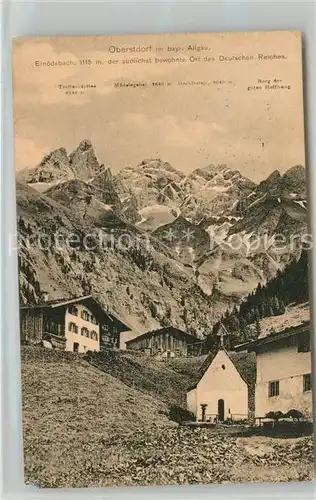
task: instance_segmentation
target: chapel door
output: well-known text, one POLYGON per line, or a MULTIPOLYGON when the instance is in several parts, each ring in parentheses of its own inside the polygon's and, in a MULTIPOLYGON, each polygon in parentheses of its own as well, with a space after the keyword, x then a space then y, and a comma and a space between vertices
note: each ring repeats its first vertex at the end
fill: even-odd
POLYGON ((219 399, 218 402, 218 417, 219 421, 223 422, 225 417, 225 413, 224 400, 223 399, 219 399))

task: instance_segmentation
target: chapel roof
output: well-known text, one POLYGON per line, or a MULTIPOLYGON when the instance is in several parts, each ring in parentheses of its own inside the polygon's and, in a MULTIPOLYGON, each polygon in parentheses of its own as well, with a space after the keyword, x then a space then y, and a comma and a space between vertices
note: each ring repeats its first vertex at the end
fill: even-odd
POLYGON ((231 351, 227 351, 223 348, 224 349, 220 349, 215 353, 210 353, 205 360, 202 365, 200 369, 198 374, 198 378, 194 385, 190 386, 188 390, 194 389, 207 371, 208 370, 219 351, 223 350, 229 358, 235 367, 241 377, 246 383, 249 388, 254 388, 256 381, 256 356, 254 352, 243 351, 239 352, 231 351))

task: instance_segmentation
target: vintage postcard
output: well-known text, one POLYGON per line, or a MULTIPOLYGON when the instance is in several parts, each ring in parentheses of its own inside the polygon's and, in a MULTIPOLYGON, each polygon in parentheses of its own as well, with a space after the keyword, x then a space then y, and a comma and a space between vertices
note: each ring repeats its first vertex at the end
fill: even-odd
POLYGON ((25 482, 43 487, 83 487, 208 484, 217 483, 307 481, 313 478, 311 342, 308 288, 308 256, 313 242, 308 231, 305 161, 301 32, 276 31, 272 32, 177 34, 82 37, 18 38, 13 43, 15 151, 17 190, 17 247, 19 264, 20 315, 25 482))

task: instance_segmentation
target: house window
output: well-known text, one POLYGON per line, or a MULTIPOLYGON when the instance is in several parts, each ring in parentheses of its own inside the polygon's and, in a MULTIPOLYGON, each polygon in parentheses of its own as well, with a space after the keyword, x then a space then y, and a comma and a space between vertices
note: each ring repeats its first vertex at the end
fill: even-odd
POLYGON ((90 332, 90 336, 92 340, 98 340, 98 336, 97 332, 93 330, 93 331, 90 332))
POLYGON ((81 335, 87 337, 89 337, 89 331, 86 327, 82 327, 81 330, 81 335))
POLYGON ((288 346, 291 347, 295 347, 299 344, 298 343, 297 335, 292 335, 294 336, 289 337, 288 342, 288 346))
POLYGON ((70 306, 68 310, 68 312, 72 315, 78 316, 78 310, 76 306, 70 306))
POLYGON ((311 391, 311 385, 312 383, 311 378, 311 374, 307 374, 303 375, 303 392, 311 391))
POLYGON ((94 315, 93 317, 92 313, 90 317, 90 322, 94 324, 97 324, 97 320, 96 319, 94 315))
POLYGON ((78 333, 78 327, 75 323, 71 322, 68 325, 68 330, 75 333, 78 333))
POLYGON ((273 382, 269 382, 269 397, 274 397, 279 395, 279 381, 271 381, 273 382))
POLYGON ((297 342, 298 348, 298 352, 308 352, 311 350, 310 341, 310 336, 309 332, 304 332, 303 334, 299 334, 298 337, 297 342))
POLYGON ((87 311, 83 310, 81 313, 81 318, 87 321, 89 321, 89 317, 90 317, 89 313, 87 311))

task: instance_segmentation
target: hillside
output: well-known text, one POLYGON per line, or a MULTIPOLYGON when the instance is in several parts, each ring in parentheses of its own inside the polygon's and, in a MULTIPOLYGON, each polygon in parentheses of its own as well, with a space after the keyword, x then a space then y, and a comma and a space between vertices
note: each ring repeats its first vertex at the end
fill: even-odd
POLYGON ((211 333, 207 338, 204 346, 207 351, 212 350, 219 330, 224 325, 229 332, 229 338, 227 342, 230 347, 240 343, 266 334, 271 331, 280 331, 286 327, 292 327, 309 320, 309 277, 308 254, 307 250, 302 250, 300 258, 287 264, 282 271, 278 270, 275 276, 264 285, 259 282, 255 291, 251 292, 239 305, 227 310, 219 322, 215 323, 211 333))
MULTIPOLYGON (((291 304, 285 308, 284 313, 276 316, 267 317, 260 319, 260 337, 268 335, 272 333, 281 331, 287 328, 293 328, 298 326, 305 322, 310 322, 310 310, 309 303, 307 302, 302 304, 291 304)), ((254 337, 256 334, 256 325, 250 325, 248 329, 252 330, 254 337)))
POLYGON ((93 292, 104 305, 109 306, 124 322, 124 318, 139 333, 171 324, 202 337, 209 327, 209 323, 226 309, 227 305, 205 294, 202 287, 196 283, 193 269, 186 266, 177 259, 176 253, 157 238, 147 236, 135 226, 118 215, 111 208, 105 207, 95 198, 87 203, 82 197, 90 193, 82 190, 82 182, 70 181, 54 188, 50 191, 57 199, 38 192, 25 184, 17 184, 18 227, 21 245, 19 252, 20 276, 20 302, 34 302, 40 299, 43 291, 49 292, 50 299, 68 297, 93 292), (68 193, 71 186, 76 188, 68 202, 64 195, 64 190, 68 193))
POLYGON ((186 408, 186 392, 193 379, 195 378, 199 368, 202 364, 204 357, 190 358, 181 358, 182 364, 182 369, 179 369, 179 360, 160 361, 150 357, 141 352, 133 352, 132 354, 127 351, 107 351, 103 352, 90 352, 84 357, 87 361, 104 372, 116 377, 127 385, 160 400, 169 405, 178 405, 186 408))
MULTIPOLYGON (((147 393, 125 385, 119 379, 97 369, 77 355, 33 347, 21 347, 22 363, 23 427, 25 446, 25 477, 28 482, 35 483, 49 481, 51 486, 56 478, 60 481, 72 481, 72 475, 85 468, 103 455, 106 440, 118 435, 126 435, 135 431, 177 425, 168 419, 169 407, 158 398, 154 398, 147 393)), ((175 373, 173 391, 177 391, 179 380, 185 380, 175 373)), ((149 382, 151 374, 148 367, 146 373, 149 382)), ((165 386, 158 384, 158 391, 165 386)), ((169 388, 173 382, 170 375, 169 388)), ((163 366, 159 371, 163 375, 163 366)), ((134 366, 131 359, 129 365, 134 366)))

